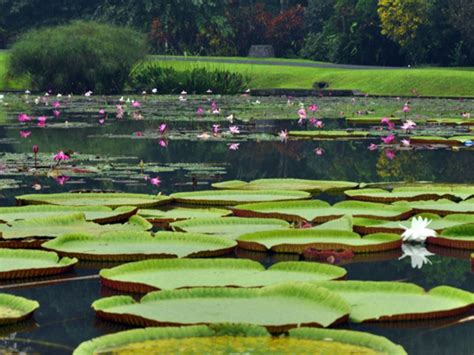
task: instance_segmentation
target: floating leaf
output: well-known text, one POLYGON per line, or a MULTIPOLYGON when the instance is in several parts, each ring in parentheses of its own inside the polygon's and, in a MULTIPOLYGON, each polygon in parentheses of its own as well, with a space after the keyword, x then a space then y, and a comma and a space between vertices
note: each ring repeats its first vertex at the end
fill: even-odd
POLYGON ((65 215, 58 217, 34 218, 34 219, 14 221, 10 225, 0 224, 0 230, 3 240, 8 240, 32 238, 52 238, 66 234, 80 232, 98 235, 114 231, 127 231, 132 232, 148 230, 152 228, 151 224, 141 217, 137 216, 132 216, 127 224, 116 224, 102 225, 91 222, 87 222, 83 213, 74 213, 76 214, 65 215))
POLYGON ((149 260, 126 264, 110 269, 101 270, 100 274, 102 283, 106 286, 124 292, 144 293, 155 290, 160 290, 199 287, 260 287, 284 282, 295 281, 295 282, 340 279, 346 275, 346 271, 340 267, 316 263, 294 262, 284 262, 275 264, 267 270, 258 262, 241 259, 173 259, 169 260, 149 260))
POLYGON ((463 214, 474 214, 474 199, 467 200, 457 203, 453 201, 445 199, 438 200, 418 201, 402 201, 394 202, 393 205, 400 206, 408 207, 412 208, 414 213, 433 213, 441 215, 455 214, 459 213, 463 214))
POLYGON ((425 120, 427 123, 445 125, 453 125, 457 126, 462 125, 474 125, 474 120, 472 120, 461 118, 433 118, 425 120))
POLYGON ((317 192, 336 191, 342 191, 355 188, 359 186, 359 183, 344 181, 305 180, 304 179, 261 179, 257 180, 254 180, 248 183, 238 180, 216 183, 212 184, 213 188, 224 189, 257 190, 274 190, 297 191, 317 192))
POLYGON ((469 224, 465 224, 459 225, 445 229, 437 238, 431 237, 427 238, 427 243, 448 247, 464 249, 474 249, 474 221, 469 224))
POLYGON ((137 210, 136 207, 129 207, 125 206, 114 209, 104 206, 86 206, 82 207, 66 206, 44 205, 32 205, 30 206, 6 207, 0 208, 0 221, 7 223, 11 223, 15 221, 49 217, 57 217, 65 215, 69 215, 75 213, 83 213, 87 221, 90 221, 98 223, 112 223, 124 221, 135 214, 137 210))
POLYGON ((451 287, 441 286, 434 288, 427 292, 422 288, 414 284, 395 282, 349 281, 342 282, 322 282, 318 284, 339 295, 347 301, 351 306, 350 320, 354 322, 393 321, 400 321, 433 319, 458 315, 470 310, 474 303, 474 297, 472 293, 451 287))
POLYGON ((60 259, 56 253, 36 250, 24 250, 0 249, 0 279, 30 278, 33 277, 53 275, 63 273, 71 270, 77 262, 77 259, 64 258, 60 259))
MULTIPOLYGON (((346 118, 346 122, 353 124, 362 125, 380 125, 381 123, 381 118, 379 117, 374 117, 358 116, 356 117, 348 117, 346 118)), ((401 118, 391 117, 384 117, 387 119, 391 122, 395 124, 401 124, 402 122, 401 118)))
POLYGON ((16 323, 29 318, 33 315, 34 311, 39 308, 39 303, 35 301, 25 298, 8 294, 2 293, 0 296, 0 325, 4 325, 16 323))
POLYGON ((353 232, 353 220, 352 216, 348 215, 350 216, 344 216, 340 218, 332 220, 331 220, 320 225, 316 226, 311 229, 315 230, 337 230, 353 232))
POLYGON ((160 232, 154 237, 148 232, 111 232, 103 234, 100 238, 93 235, 83 234, 76 234, 64 235, 41 245, 46 249, 57 251, 60 255, 74 256, 81 260, 126 261, 131 261, 149 258, 203 257, 224 255, 232 251, 236 245, 236 242, 221 237, 205 235, 182 233, 160 232))
POLYGON ((113 208, 123 206, 134 206, 142 208, 154 207, 160 205, 165 204, 171 201, 169 197, 162 195, 128 194, 130 193, 60 193, 58 194, 42 194, 24 195, 16 197, 17 201, 23 204, 47 204, 73 206, 98 206, 98 205, 111 207, 113 208))
POLYGON ((459 198, 464 200, 474 196, 474 185, 443 185, 441 184, 425 185, 416 186, 398 187, 389 192, 389 191, 381 189, 366 189, 345 191, 345 194, 350 198, 359 200, 368 201, 389 203, 401 200, 409 201, 424 200, 435 200, 444 198, 451 199, 459 198))
POLYGON ((454 145, 463 145, 467 141, 474 141, 474 136, 455 136, 447 138, 442 137, 438 136, 410 136, 410 144, 431 144, 454 145))
POLYGON ((278 202, 244 204, 235 206, 233 209, 235 215, 243 217, 279 218, 294 222, 308 221, 313 222, 323 222, 349 215, 355 217, 362 217, 394 220, 405 219, 411 215, 411 208, 404 206, 397 206, 374 203, 355 201, 342 201, 332 206, 326 202, 318 200, 313 200, 309 201, 300 201, 278 202))
POLYGON ((271 332, 281 332, 297 326, 321 326, 326 327, 337 323, 345 319, 351 310, 348 304, 339 296, 323 288, 310 284, 289 283, 257 289, 253 288, 199 288, 150 292, 137 303, 131 296, 118 296, 101 299, 93 303, 93 308, 97 315, 105 319, 138 326, 212 324, 217 323, 245 323, 265 326, 271 332))
POLYGON ((211 326, 166 327, 162 328, 150 328, 129 330, 96 338, 83 343, 74 351, 73 355, 89 355, 105 353, 123 354, 138 353, 154 353, 158 351, 164 354, 193 353, 208 354, 212 353, 227 354, 268 354, 287 353, 289 348, 293 354, 313 353, 316 348, 319 353, 338 354, 359 354, 374 355, 378 354, 397 355, 406 355, 404 349, 383 337, 361 332, 341 330, 309 328, 303 327, 290 330, 288 337, 271 337, 264 327, 237 324, 225 325, 216 324, 211 326))
POLYGON ((357 253, 376 252, 400 248, 402 243, 400 236, 393 234, 383 234, 383 233, 368 235, 362 238, 356 233, 339 230, 327 230, 302 229, 298 230, 257 232, 240 236, 237 240, 239 247, 244 249, 260 251, 270 251, 288 253, 295 253, 302 254, 307 248, 326 249, 349 249, 357 253))
POLYGON ((257 202, 262 201, 282 201, 307 199, 311 197, 310 193, 299 191, 289 191, 267 190, 252 191, 242 190, 212 190, 208 191, 186 192, 172 194, 171 197, 181 203, 213 205, 233 205, 241 203, 257 202))
POLYGON ((370 136, 370 133, 365 131, 356 131, 334 130, 315 130, 313 131, 290 131, 289 134, 290 136, 308 138, 365 138, 370 136))
POLYGON ((139 210, 138 214, 153 223, 169 223, 177 221, 200 218, 214 218, 227 216, 233 213, 229 210, 212 208, 206 209, 192 208, 173 208, 175 209, 164 211, 159 210, 143 209, 139 210))
POLYGON ((231 239, 236 239, 238 236, 255 231, 261 231, 289 229, 291 225, 286 222, 278 219, 272 219, 246 218, 226 217, 224 218, 218 218, 196 219, 185 221, 172 223, 171 226, 174 230, 196 233, 213 234, 225 236, 231 239))

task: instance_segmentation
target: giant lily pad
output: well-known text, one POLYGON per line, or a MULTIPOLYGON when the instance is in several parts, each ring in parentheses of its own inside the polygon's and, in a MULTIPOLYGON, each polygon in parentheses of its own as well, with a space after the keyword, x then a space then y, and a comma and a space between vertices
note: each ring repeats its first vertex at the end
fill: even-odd
POLYGON ((458 214, 456 213, 465 214, 474 214, 474 199, 467 200, 457 203, 451 200, 445 199, 441 199, 439 200, 417 201, 402 201, 394 202, 393 205, 407 207, 411 207, 414 213, 434 213, 439 215, 458 214))
POLYGON ((309 201, 300 201, 278 202, 244 204, 235 206, 233 209, 235 215, 243 217, 279 218, 294 222, 308 221, 313 222, 323 222, 349 215, 355 217, 361 217, 374 218, 388 220, 394 220, 405 219, 411 215, 411 208, 404 206, 396 206, 374 203, 355 201, 342 201, 332 206, 326 202, 318 200, 313 200, 309 201))
POLYGON ((149 260, 121 265, 111 269, 104 269, 100 271, 101 281, 105 286, 125 292, 133 292, 144 293, 155 290, 160 290, 199 287, 260 287, 290 281, 314 281, 338 279, 343 278, 347 272, 343 269, 335 266, 315 263, 295 262, 284 262, 275 264, 267 270, 258 262, 241 259, 171 259, 169 260, 149 260))
POLYGON ((174 230, 196 233, 213 234, 225 236, 231 239, 236 239, 238 236, 255 231, 265 231, 272 230, 289 229, 290 225, 286 222, 282 220, 276 219, 244 218, 230 217, 223 218, 218 218, 196 219, 172 223, 171 226, 174 230))
POLYGON ((290 136, 306 138, 365 138, 370 136, 370 133, 366 131, 361 131, 329 130, 314 130, 312 131, 290 131, 289 134, 290 136))
POLYGON ((109 207, 103 206, 85 206, 81 207, 69 206, 41 205, 33 205, 29 206, 5 207, 0 208, 0 221, 7 223, 10 223, 15 221, 49 217, 57 217, 67 215, 74 213, 83 213, 87 221, 90 221, 98 223, 110 223, 124 221, 135 214, 137 210, 135 207, 129 207, 125 206, 117 208, 114 210, 109 207))
POLYGON ((144 353, 176 354, 180 353, 191 354, 208 354, 212 353, 225 354, 268 354, 287 353, 290 348, 292 353, 297 354, 313 353, 316 348, 319 353, 342 354, 356 354, 374 355, 378 354, 397 355, 406 355, 404 349, 383 337, 361 332, 342 330, 308 328, 304 327, 290 330, 289 337, 271 337, 264 327, 248 325, 217 325, 207 326, 172 327, 136 329, 103 336, 83 343, 74 351, 73 355, 89 355, 105 353, 121 354, 144 353))
POLYGON ((247 182, 237 180, 215 183, 212 186, 219 189, 229 189, 252 190, 281 190, 290 191, 295 190, 311 192, 341 191, 358 187, 359 183, 344 181, 330 181, 316 180, 294 179, 260 179, 247 182))
POLYGON ((176 208, 169 210, 165 211, 149 209, 142 209, 138 211, 138 214, 153 223, 172 223, 170 222, 185 220, 199 218, 214 218, 227 216, 233 213, 229 210, 212 208, 206 209, 192 208, 176 208))
MULTIPOLYGON (((377 233, 379 232, 400 234, 406 229, 401 226, 408 228, 411 226, 411 220, 394 222, 395 221, 387 221, 362 218, 354 218, 354 230, 359 233, 364 234, 377 233)), ((434 230, 440 232, 447 228, 469 223, 474 223, 474 215, 464 214, 457 214, 449 215, 443 218, 437 215, 425 214, 423 216, 431 220, 429 228, 434 230)))
POLYGON ((451 287, 441 286, 434 288, 428 292, 416 285, 407 283, 395 282, 349 281, 343 282, 323 282, 319 284, 344 298, 351 306, 350 320, 354 322, 393 321, 399 321, 433 319, 458 315, 470 310, 474 304, 474 297, 472 293, 451 287))
POLYGON ((33 315, 34 311, 39 308, 39 303, 35 301, 25 298, 8 294, 2 293, 0 296, 0 325, 4 325, 16 323, 29 318, 33 315))
POLYGON ((364 201, 383 202, 387 203, 402 200, 408 201, 425 200, 433 200, 445 198, 452 199, 467 199, 474 196, 474 185, 438 185, 435 184, 431 185, 422 185, 416 186, 398 187, 389 192, 389 191, 382 189, 366 189, 346 191, 345 194, 350 198, 364 201))
POLYGON ((328 249, 350 249, 355 253, 376 252, 400 248, 402 243, 400 236, 392 234, 383 234, 383 233, 368 235, 362 238, 356 233, 340 230, 299 229, 301 230, 275 231, 257 232, 240 236, 237 240, 239 247, 244 249, 260 251, 270 251, 288 253, 295 253, 302 254, 307 248, 328 249))
POLYGON ((36 250, 24 250, 0 249, 0 279, 28 278, 32 277, 53 275, 66 272, 71 270, 77 262, 77 259, 64 258, 60 259, 56 253, 36 250))
POLYGON ((438 136, 413 136, 409 138, 411 144, 430 144, 453 145, 463 145, 465 142, 474 140, 474 136, 455 136, 446 138, 438 136))
POLYGON ((164 232, 158 232, 154 238, 150 233, 142 232, 110 232, 98 237, 86 234, 75 234, 65 235, 42 244, 45 249, 56 251, 61 255, 74 256, 81 260, 126 261, 131 261, 149 258, 203 257, 224 255, 232 251, 236 245, 236 242, 221 237, 196 234, 164 232))
POLYGON ((463 118, 431 118, 426 120, 427 123, 444 125, 465 126, 474 125, 474 120, 467 119, 463 118))
POLYGON ((133 206, 143 208, 152 207, 168 203, 172 200, 169 197, 161 195, 129 194, 131 193, 60 193, 58 194, 42 194, 24 195, 16 197, 17 201, 22 204, 48 204, 55 205, 78 206, 98 206, 98 205, 111 207, 113 208, 123 206, 133 206))
MULTIPOLYGON (((346 122, 353 124, 362 125, 380 125, 381 123, 382 118, 378 117, 362 116, 357 116, 355 117, 348 117, 346 118, 346 122)), ((401 118, 393 117, 385 117, 386 119, 395 124, 401 124, 402 121, 401 118)))
POLYGON ((344 299, 324 288, 309 284, 291 283, 265 287, 260 289, 250 288, 200 288, 158 291, 149 293, 138 302, 128 296, 120 296, 105 298, 94 302, 92 306, 97 315, 105 319, 138 326, 211 324, 216 323, 245 323, 265 326, 271 332, 281 332, 297 326, 319 326, 326 327, 345 320, 351 309, 344 299))
POLYGON ((53 238, 65 234, 74 233, 78 231, 98 235, 114 231, 132 232, 148 230, 152 228, 151 224, 141 217, 137 216, 132 216, 127 224, 114 224, 102 225, 91 222, 87 222, 83 213, 74 213, 76 214, 65 215, 58 217, 35 218, 27 220, 13 221, 10 225, 0 224, 0 230, 3 241, 8 241, 31 238, 53 238))
POLYGON ((464 249, 474 249, 474 221, 468 224, 459 225, 445 229, 438 237, 430 237, 427 239, 428 243, 438 245, 449 247, 464 249))
POLYGON ((203 191, 176 193, 171 195, 172 198, 181 203, 212 205, 233 205, 241 203, 245 203, 265 201, 282 201, 307 199, 311 197, 310 193, 299 191, 260 190, 256 191, 240 190, 212 190, 210 191, 203 191))

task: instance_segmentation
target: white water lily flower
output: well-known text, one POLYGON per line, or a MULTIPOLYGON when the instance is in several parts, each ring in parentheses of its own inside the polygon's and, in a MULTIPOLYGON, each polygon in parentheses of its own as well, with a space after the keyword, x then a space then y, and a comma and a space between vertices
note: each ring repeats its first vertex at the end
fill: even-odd
POLYGON ((412 268, 416 268, 420 269, 426 264, 431 264, 431 262, 428 258, 428 256, 436 255, 427 250, 426 248, 420 245, 407 244, 403 244, 402 247, 403 255, 398 259, 400 260, 408 256, 411 258, 411 264, 412 268))
POLYGON ((411 219, 411 224, 410 228, 404 226, 400 224, 401 227, 405 229, 402 235, 403 240, 407 242, 424 243, 428 237, 436 237, 436 231, 435 231, 426 227, 433 221, 420 217, 415 217, 411 219))

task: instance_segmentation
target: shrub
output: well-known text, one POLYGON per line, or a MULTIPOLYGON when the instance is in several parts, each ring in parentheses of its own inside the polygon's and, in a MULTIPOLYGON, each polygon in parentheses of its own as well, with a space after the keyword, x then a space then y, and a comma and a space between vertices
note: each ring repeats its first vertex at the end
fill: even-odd
POLYGON ((201 67, 187 68, 183 70, 177 70, 172 67, 164 65, 158 62, 148 62, 137 65, 132 72, 130 76, 130 86, 136 90, 148 90, 156 88, 158 93, 169 94, 176 94, 183 90, 198 94, 203 94, 210 89, 215 93, 222 94, 233 94, 242 93, 248 86, 250 79, 245 75, 224 70, 201 67))
POLYGON ((146 55, 146 48, 145 41, 142 35, 132 30, 98 23, 78 21, 68 25, 34 30, 24 35, 12 48, 9 67, 9 71, 12 76, 18 76, 29 75, 34 89, 68 93, 83 93, 90 90, 96 93, 119 93, 123 88, 132 67, 146 55))

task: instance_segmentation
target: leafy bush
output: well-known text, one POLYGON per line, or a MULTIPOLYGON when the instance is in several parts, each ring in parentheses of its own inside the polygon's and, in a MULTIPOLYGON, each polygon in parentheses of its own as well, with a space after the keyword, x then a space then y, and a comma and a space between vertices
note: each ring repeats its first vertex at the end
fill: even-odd
POLYGON ((34 30, 24 35, 12 48, 9 69, 10 75, 15 76, 29 75, 34 89, 45 90, 67 93, 71 92, 82 93, 91 90, 96 93, 117 93, 122 90, 132 67, 146 55, 146 47, 144 37, 140 34, 131 30, 103 24, 79 21, 68 25, 34 30))
POLYGON ((189 68, 182 70, 177 70, 173 67, 165 66, 158 62, 149 62, 137 65, 130 75, 130 86, 136 90, 148 90, 156 88, 158 93, 168 94, 179 93, 183 90, 194 93, 201 94, 205 93, 210 89, 214 92, 220 94, 233 94, 242 93, 248 86, 250 80, 247 76, 225 70, 213 69, 202 67, 189 68))

